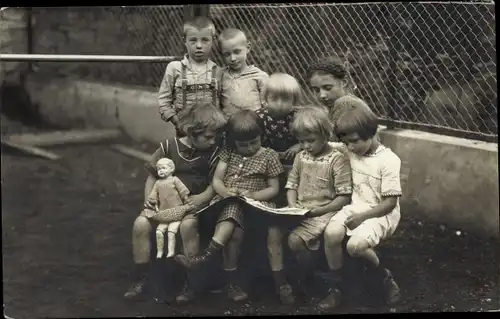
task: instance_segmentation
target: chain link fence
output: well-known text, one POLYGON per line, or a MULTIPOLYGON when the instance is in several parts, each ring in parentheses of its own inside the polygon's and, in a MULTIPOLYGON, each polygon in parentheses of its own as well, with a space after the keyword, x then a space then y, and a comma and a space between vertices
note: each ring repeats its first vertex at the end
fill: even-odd
MULTIPOLYGON (((446 134, 492 140, 498 137, 497 111, 495 6, 493 2, 379 2, 342 4, 338 3, 210 5, 210 13, 218 32, 227 27, 235 27, 244 30, 252 44, 249 61, 269 73, 286 72, 298 78, 308 96, 312 96, 307 84, 306 69, 313 61, 333 55, 344 58, 358 95, 367 101, 373 109, 388 125, 435 131, 446 134)), ((71 39, 64 49, 34 45, 35 53, 143 55, 183 55, 184 51, 182 35, 183 6, 157 6, 151 7, 80 8, 70 11, 66 26, 66 36, 71 39), (83 41, 73 21, 88 20, 87 34, 91 40, 83 41), (80 43, 79 52, 74 51, 76 41, 80 43)), ((111 82, 141 85, 157 89, 166 67, 166 63, 124 65, 119 63, 93 65, 83 63, 65 69, 65 73, 111 82)), ((52 21, 46 17, 61 9, 37 9, 39 21, 52 21)), ((215 61, 222 65, 222 60, 215 44, 213 55, 215 61)), ((51 44, 53 40, 50 36, 41 39, 51 44)), ((35 37, 40 25, 34 24, 35 37)))

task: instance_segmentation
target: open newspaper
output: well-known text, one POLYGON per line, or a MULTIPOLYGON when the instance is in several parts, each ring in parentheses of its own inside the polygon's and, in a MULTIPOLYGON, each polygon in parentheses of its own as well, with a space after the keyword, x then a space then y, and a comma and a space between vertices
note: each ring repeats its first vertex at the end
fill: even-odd
POLYGON ((206 207, 195 213, 195 214, 199 214, 207 210, 212 209, 217 207, 214 206, 222 206, 227 203, 231 201, 239 201, 245 205, 250 206, 262 212, 271 214, 276 215, 300 216, 304 216, 310 211, 309 209, 293 208, 288 207, 280 208, 274 208, 268 207, 264 205, 260 202, 246 197, 240 196, 231 196, 233 197, 228 197, 210 205, 206 207))

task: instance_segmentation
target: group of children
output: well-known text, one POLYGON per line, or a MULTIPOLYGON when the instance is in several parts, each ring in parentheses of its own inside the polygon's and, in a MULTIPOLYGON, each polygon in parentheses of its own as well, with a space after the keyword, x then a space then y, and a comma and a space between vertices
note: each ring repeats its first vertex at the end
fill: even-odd
POLYGON ((136 268, 135 281, 124 297, 131 298, 143 294, 150 263, 152 225, 157 225, 158 259, 163 255, 163 234, 168 231, 168 256, 186 268, 187 280, 183 290, 176 298, 177 302, 191 301, 200 290, 195 283, 196 272, 221 251, 223 267, 226 276, 228 297, 235 301, 246 300, 248 295, 235 278, 245 226, 245 214, 253 214, 235 202, 228 202, 219 213, 213 235, 206 249, 200 252, 199 229, 204 227, 203 213, 195 214, 201 208, 227 197, 241 195, 271 207, 282 206, 306 208, 310 211, 304 218, 289 220, 285 217, 270 219, 267 225, 267 247, 270 266, 280 300, 286 304, 293 304, 297 297, 284 273, 283 252, 285 239, 299 266, 297 277, 300 287, 307 286, 312 267, 311 253, 318 250, 323 239, 332 287, 318 305, 324 311, 339 305, 342 291, 347 283, 343 281, 343 249, 353 257, 360 257, 379 278, 385 289, 387 303, 395 303, 399 298, 399 289, 390 272, 382 266, 373 248, 395 231, 400 219, 399 202, 401 191, 399 172, 401 163, 397 155, 381 144, 377 136, 377 118, 364 101, 350 94, 348 75, 340 59, 327 60, 310 67, 308 75, 309 84, 319 101, 318 105, 304 105, 301 87, 293 76, 281 73, 269 74, 246 62, 251 48, 243 31, 231 28, 222 31, 217 39, 226 67, 220 68, 208 58, 216 35, 214 24, 205 17, 197 17, 184 24, 184 37, 187 53, 183 60, 169 63, 160 87, 159 98, 161 118, 176 128, 177 136, 161 143, 147 166, 149 174, 145 187, 145 207, 133 224, 133 255, 136 268), (184 253, 175 255, 175 239, 179 229, 184 253))

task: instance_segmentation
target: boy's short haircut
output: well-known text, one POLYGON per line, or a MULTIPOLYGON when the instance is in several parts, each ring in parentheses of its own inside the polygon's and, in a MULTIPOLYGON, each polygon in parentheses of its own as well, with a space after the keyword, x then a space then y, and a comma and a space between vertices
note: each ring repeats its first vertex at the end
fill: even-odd
POLYGON ((354 96, 348 95, 337 100, 336 103, 342 111, 334 124, 334 132, 339 138, 350 134, 357 133, 362 140, 367 140, 375 136, 377 131, 379 119, 378 118, 363 100, 354 96))
POLYGON ((347 77, 347 71, 344 63, 340 57, 334 55, 327 58, 321 59, 308 68, 307 73, 307 78, 311 78, 315 74, 327 74, 331 75, 336 78, 342 80, 347 77))
POLYGON ((264 100, 267 101, 268 97, 271 92, 275 95, 279 97, 292 97, 293 102, 292 106, 296 106, 302 103, 303 99, 303 94, 302 89, 296 78, 288 74, 284 73, 274 73, 268 79, 264 88, 263 93, 264 100))
POLYGON ((328 116, 328 112, 325 108, 321 106, 312 105, 309 105, 298 108, 290 127, 293 135, 297 136, 301 134, 316 134, 328 140, 332 137, 333 130, 333 126, 328 116))
POLYGON ((226 131, 228 139, 229 146, 235 148, 234 141, 242 141, 251 140, 258 137, 262 136, 263 132, 262 123, 260 118, 255 111, 249 110, 242 110, 233 114, 229 119, 226 127, 226 131))
POLYGON ((234 28, 226 28, 219 34, 218 38, 218 42, 220 43, 223 41, 225 41, 230 40, 234 38, 241 37, 246 41, 247 41, 247 39, 246 35, 242 30, 234 28))
POLYGON ((183 25, 183 36, 186 37, 188 29, 190 28, 194 28, 198 30, 201 30, 207 28, 211 29, 212 33, 212 36, 215 37, 216 31, 215 26, 211 19, 207 17, 201 16, 196 16, 186 21, 183 25))
POLYGON ((219 132, 225 128, 227 121, 221 110, 210 103, 197 103, 191 108, 189 112, 182 120, 180 124, 180 129, 189 136, 193 136, 195 137, 202 134, 207 131, 219 132))

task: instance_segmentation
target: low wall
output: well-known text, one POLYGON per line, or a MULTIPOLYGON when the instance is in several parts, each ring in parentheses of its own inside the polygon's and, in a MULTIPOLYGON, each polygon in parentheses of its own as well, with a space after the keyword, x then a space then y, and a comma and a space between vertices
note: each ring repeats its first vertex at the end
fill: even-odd
MULTIPOLYGON (((383 142, 401 157, 402 163, 403 197, 401 202, 402 214, 427 219, 481 235, 499 237, 499 194, 498 171, 498 144, 469 140, 410 130, 388 130, 381 128, 380 135, 383 142)), ((159 117, 155 90, 120 86, 70 79, 45 79, 35 74, 26 81, 26 88, 33 103, 37 103, 42 119, 50 123, 68 127, 80 127, 121 128, 134 139, 156 143, 175 133, 172 126, 163 122, 159 117)))

